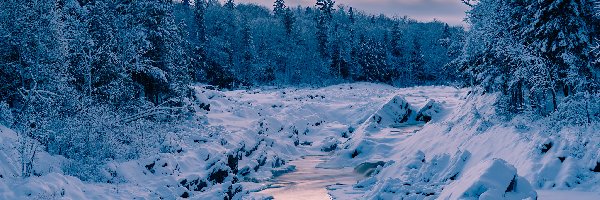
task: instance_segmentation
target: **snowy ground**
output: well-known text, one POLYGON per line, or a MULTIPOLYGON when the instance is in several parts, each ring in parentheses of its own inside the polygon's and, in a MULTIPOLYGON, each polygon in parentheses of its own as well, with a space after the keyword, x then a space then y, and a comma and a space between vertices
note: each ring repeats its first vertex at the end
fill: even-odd
POLYGON ((170 134, 166 141, 169 151, 155 156, 126 162, 112 161, 104 168, 110 183, 89 183, 62 174, 61 167, 67 159, 42 153, 38 154, 38 176, 23 179, 19 177, 18 153, 16 133, 1 127, 0 148, 0 199, 32 198, 37 199, 59 198, 84 199, 184 198, 199 199, 266 199, 271 195, 278 199, 293 196, 306 200, 311 195, 316 198, 327 198, 326 193, 337 199, 436 199, 479 198, 486 199, 559 198, 570 195, 583 198, 600 199, 600 180, 600 175, 595 169, 600 161, 600 134, 598 125, 553 130, 544 120, 531 120, 519 117, 506 121, 497 117, 493 109, 494 95, 477 95, 466 90, 449 87, 426 87, 400 88, 367 83, 337 85, 318 89, 267 88, 221 92, 196 85, 197 100, 204 104, 204 111, 182 128, 182 132, 170 134), (307 155, 323 155, 316 159, 307 155))

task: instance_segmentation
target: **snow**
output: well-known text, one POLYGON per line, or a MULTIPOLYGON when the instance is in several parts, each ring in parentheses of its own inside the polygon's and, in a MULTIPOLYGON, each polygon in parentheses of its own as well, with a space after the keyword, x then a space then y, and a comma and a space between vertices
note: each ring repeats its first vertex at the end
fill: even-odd
POLYGON ((531 119, 521 115, 507 121, 494 112, 495 94, 482 94, 466 89, 438 86, 401 88, 369 83, 338 84, 323 88, 257 88, 250 90, 216 91, 205 85, 194 86, 197 101, 201 106, 196 117, 178 127, 183 131, 167 134, 160 154, 127 161, 111 160, 98 173, 105 177, 106 183, 84 182, 61 171, 70 161, 60 156, 50 155, 42 151, 38 152, 34 166, 37 176, 20 178, 18 134, 5 127, 0 127, 0 199, 41 198, 58 197, 76 199, 115 199, 188 197, 194 199, 222 199, 230 195, 238 199, 262 199, 272 195, 276 197, 314 193, 321 197, 325 194, 337 199, 432 199, 481 198, 495 199, 536 198, 542 199, 571 194, 595 200, 600 190, 600 173, 594 171, 600 161, 600 137, 597 124, 556 128, 546 119, 531 119), (308 155, 322 155, 311 162, 308 155), (422 120, 423 116, 431 116, 431 121, 422 120), (284 187, 264 190, 275 185, 284 187))
POLYGON ((456 181, 448 185, 439 196, 440 199, 525 199, 536 199, 537 194, 528 181, 518 176, 516 168, 505 161, 500 159, 494 159, 492 160, 484 161, 465 172, 463 176, 456 181))
MULTIPOLYGON (((326 165, 331 167, 342 166, 355 166, 362 163, 383 161, 387 163, 379 173, 360 183, 360 187, 352 189, 353 192, 362 191, 362 198, 386 199, 391 198, 434 198, 450 192, 447 186, 457 182, 464 187, 471 183, 461 181, 468 172, 491 160, 500 159, 518 171, 519 181, 538 189, 577 189, 587 191, 598 190, 599 174, 592 171, 598 158, 599 133, 588 127, 571 127, 555 130, 547 119, 537 120, 528 119, 524 116, 518 116, 510 121, 505 120, 495 113, 495 107, 489 102, 495 102, 495 94, 484 95, 459 91, 454 95, 446 95, 446 104, 442 104, 443 109, 437 117, 415 133, 407 133, 402 137, 393 135, 388 129, 374 130, 362 129, 347 142, 345 148, 337 152, 337 156, 326 165), (542 153, 541 148, 551 140, 553 145, 547 152, 542 153)), ((472 173, 472 180, 479 180, 484 174, 472 173)), ((409 98, 408 103, 418 109, 423 101, 412 103, 409 98)), ((409 122, 404 126, 412 126, 409 122)), ((430 96, 429 99, 439 100, 430 96)), ((432 93, 424 93, 428 96, 432 93)))
POLYGON ((579 200, 596 200, 600 199, 600 192, 596 191, 597 192, 574 191, 564 190, 538 190, 538 199, 545 200, 558 200, 573 199, 575 198, 579 200))

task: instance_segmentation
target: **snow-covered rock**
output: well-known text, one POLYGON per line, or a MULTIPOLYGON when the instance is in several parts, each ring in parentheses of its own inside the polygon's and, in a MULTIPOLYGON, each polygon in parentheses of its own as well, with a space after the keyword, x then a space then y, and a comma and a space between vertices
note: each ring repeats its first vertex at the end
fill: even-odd
POLYGON ((334 137, 330 136, 326 138, 322 145, 321 150, 321 151, 326 152, 330 152, 336 150, 338 147, 338 143, 339 145, 340 141, 334 137))
POLYGON ((410 117, 413 112, 413 110, 409 104, 403 96, 396 95, 385 104, 370 117, 366 127, 370 131, 391 126, 397 124, 404 123, 410 120, 410 117))
POLYGON ((429 100, 425 106, 418 111, 416 117, 416 121, 419 121, 428 122, 437 117, 441 114, 442 110, 442 105, 438 102, 434 100, 429 100))
POLYGON ((500 158, 491 160, 484 161, 468 170, 466 173, 457 180, 446 187, 439 196, 439 199, 480 199, 484 200, 505 199, 530 199, 532 200, 537 198, 537 193, 526 179, 518 175, 516 168, 500 158))

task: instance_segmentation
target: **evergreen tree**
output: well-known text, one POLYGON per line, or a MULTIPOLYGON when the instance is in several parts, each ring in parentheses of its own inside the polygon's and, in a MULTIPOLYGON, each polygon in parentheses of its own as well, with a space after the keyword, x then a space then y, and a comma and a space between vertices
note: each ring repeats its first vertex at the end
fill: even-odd
POLYGON ((445 24, 444 27, 442 34, 440 37, 439 41, 440 45, 446 48, 449 48, 451 44, 451 37, 450 28, 448 24, 445 24))
POLYGON ((358 62, 362 68, 362 72, 364 75, 364 77, 358 79, 363 80, 375 82, 389 82, 391 77, 390 73, 387 69, 386 60, 386 53, 384 45, 380 42, 373 39, 368 39, 362 36, 359 48, 360 52, 358 62))
POLYGON ((234 0, 227 0, 225 4, 224 3, 224 7, 228 8, 228 9, 232 10, 236 7, 235 6, 234 0))
POLYGON ((334 10, 335 10, 334 7, 335 1, 331 0, 317 0, 317 2, 316 4, 319 8, 322 13, 328 20, 332 18, 334 10))
POLYGON ((350 74, 349 69, 349 63, 342 57, 341 53, 341 49, 340 45, 341 41, 337 40, 333 45, 333 50, 332 59, 330 67, 330 71, 334 77, 338 77, 344 79, 348 78, 350 74))
POLYGON ((592 33, 595 27, 592 23, 594 13, 593 6, 593 2, 588 0, 569 0, 561 1, 543 0, 541 1, 533 1, 527 6, 526 15, 522 18, 527 20, 523 32, 525 43, 528 43, 538 50, 543 57, 552 65, 552 72, 556 74, 556 86, 562 93, 562 95, 567 96, 571 95, 578 91, 589 89, 592 76, 592 67, 590 61, 590 49, 593 40, 592 33))
POLYGON ((328 44, 328 38, 329 24, 331 20, 333 11, 333 7, 335 2, 331 0, 317 0, 316 4, 319 8, 320 11, 317 17, 317 33, 316 33, 318 45, 319 52, 323 58, 329 57, 329 52, 327 44, 328 44))
POLYGON ((403 45, 403 35, 400 29, 400 23, 396 21, 394 24, 392 28, 391 39, 390 43, 392 55, 396 57, 402 57, 402 52, 404 48, 403 45))
POLYGON ((356 21, 353 7, 350 7, 349 10, 349 19, 352 24, 354 24, 356 21))
POLYGON ((512 112, 530 111, 544 115, 549 115, 560 107, 561 99, 583 91, 593 92, 597 82, 594 78, 594 69, 589 51, 596 26, 591 21, 593 13, 591 1, 511 1, 507 0, 499 1, 483 0, 473 5, 468 17, 472 26, 463 50, 463 54, 458 60, 459 65, 465 66, 463 70, 469 72, 473 84, 481 85, 488 90, 501 91, 503 95, 498 104, 501 110, 512 112))
POLYGON ((242 31, 242 36, 241 40, 242 48, 242 57, 241 68, 239 71, 239 76, 241 76, 241 80, 247 84, 245 85, 249 85, 251 81, 252 73, 254 70, 252 65, 254 61, 254 46, 250 28, 248 24, 246 23, 243 28, 242 31))
POLYGON ((290 8, 286 8, 285 13, 283 19, 283 23, 287 34, 289 37, 292 33, 295 21, 296 21, 296 18, 290 8))
POLYGON ((192 75, 193 81, 200 81, 204 79, 204 71, 207 67, 208 64, 206 52, 205 48, 206 48, 207 37, 206 30, 205 18, 206 10, 208 3, 204 0, 196 0, 195 5, 194 14, 195 24, 196 22, 195 40, 197 40, 196 45, 194 49, 195 59, 195 63, 190 71, 192 75))
POLYGON ((409 65, 410 67, 411 77, 413 77, 413 80, 417 82, 418 83, 424 83, 426 80, 425 62, 423 56, 422 50, 421 49, 421 45, 418 40, 417 38, 413 38, 413 48, 410 55, 409 65))
POLYGON ((273 7, 274 7, 273 10, 274 16, 279 17, 280 17, 284 16, 287 12, 286 13, 286 8, 285 1, 283 0, 275 0, 273 7))

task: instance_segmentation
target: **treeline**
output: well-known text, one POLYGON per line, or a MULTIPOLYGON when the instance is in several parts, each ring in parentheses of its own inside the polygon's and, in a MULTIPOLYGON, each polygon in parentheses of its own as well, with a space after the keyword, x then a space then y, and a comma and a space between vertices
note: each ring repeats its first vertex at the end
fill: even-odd
POLYGON ((187 25, 189 48, 193 65, 195 81, 205 82, 227 88, 258 85, 297 85, 301 84, 320 85, 352 81, 366 81, 392 83, 407 85, 444 82, 455 79, 453 69, 447 69, 443 66, 457 56, 463 32, 462 28, 452 27, 440 22, 422 23, 406 18, 390 18, 383 15, 375 16, 366 14, 344 6, 337 6, 332 0, 318 0, 314 7, 288 7, 283 0, 276 0, 272 9, 252 4, 236 4, 231 0, 222 5, 217 1, 200 1, 196 3, 184 1, 176 7, 175 15, 187 25))
POLYGON ((595 0, 567 0, 561 1, 547 0, 523 1, 501 0, 482 0, 474 1, 462 0, 473 9, 467 13, 471 29, 467 35, 463 54, 452 63, 465 72, 469 84, 483 86, 486 91, 500 91, 502 95, 498 103, 500 110, 512 113, 529 113, 538 116, 553 116, 566 123, 584 124, 600 120, 599 79, 600 66, 594 51, 597 41, 600 22, 594 15, 595 0))
POLYGON ((98 180, 97 168, 108 160, 127 160, 164 150, 165 134, 178 130, 174 124, 190 117, 198 110, 189 85, 196 82, 213 84, 223 88, 234 88, 262 85, 324 85, 342 82, 367 81, 407 85, 443 83, 458 79, 454 75, 455 70, 443 66, 458 55, 462 42, 463 30, 440 22, 421 23, 405 18, 368 15, 343 6, 336 6, 332 0, 318 0, 314 6, 290 8, 281 0, 275 0, 273 8, 244 4, 236 4, 231 0, 222 4, 215 0, 203 1, 137 0, 5 0, 0 2, 0 122, 18 131, 23 141, 20 147, 22 176, 36 174, 33 164, 37 150, 43 149, 49 153, 63 155, 73 162, 65 171, 86 180, 98 180))

